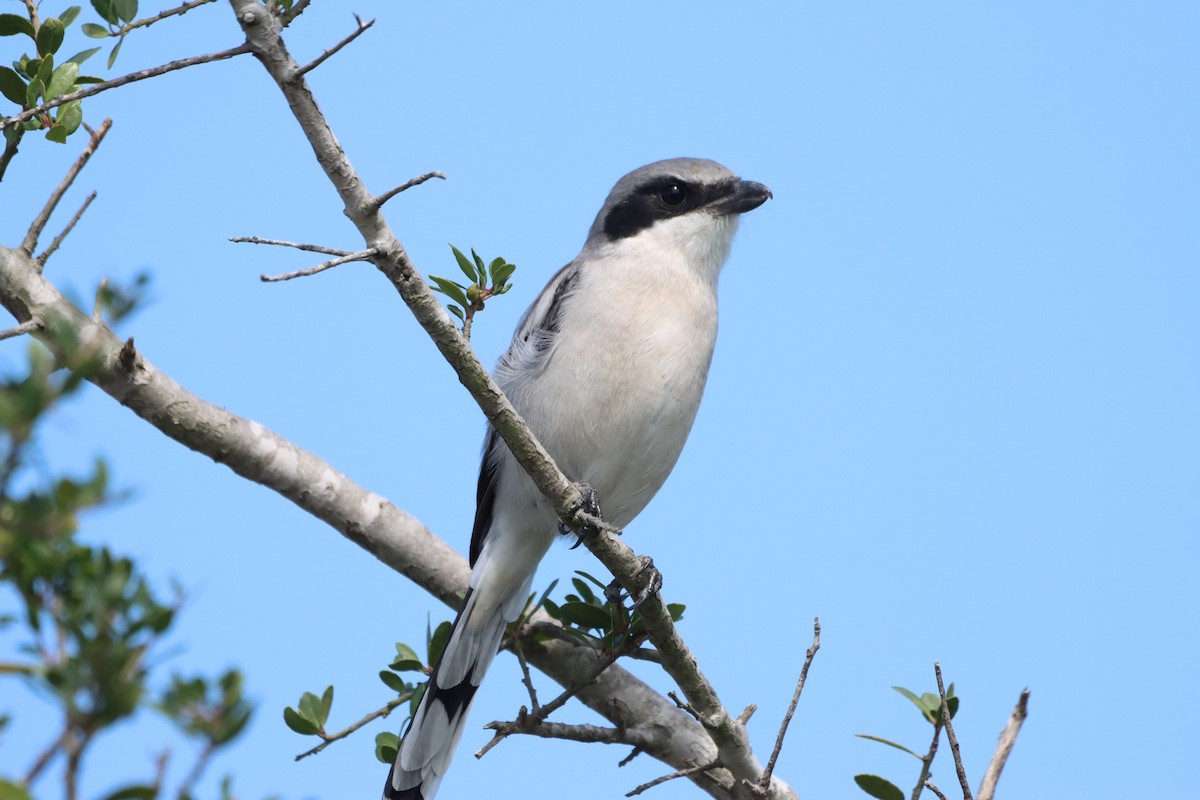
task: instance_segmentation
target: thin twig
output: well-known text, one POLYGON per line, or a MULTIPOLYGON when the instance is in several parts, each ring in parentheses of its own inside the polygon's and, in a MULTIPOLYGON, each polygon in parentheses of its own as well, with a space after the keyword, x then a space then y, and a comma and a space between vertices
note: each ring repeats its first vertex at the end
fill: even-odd
POLYGON ((133 21, 121 27, 115 35, 120 36, 138 28, 147 27, 172 16, 184 14, 195 8, 216 1, 214 0, 191 0, 177 7, 161 12, 155 16, 133 21))
POLYGON ((261 275, 260 279, 264 282, 276 282, 289 280, 300 277, 310 276, 345 263, 369 260, 377 255, 377 251, 374 247, 368 249, 336 258, 303 270, 273 276, 261 275))
POLYGON ((1000 775, 1013 748, 1018 734, 1027 715, 1027 709, 1030 692, 1026 688, 1021 694, 1006 726, 1000 736, 997 748, 986 770, 980 785, 978 796, 978 800, 992 800, 1000 775))
POLYGON ((51 194, 42 210, 33 221, 21 245, 21 249, 32 256, 44 227, 66 191, 94 153, 112 125, 112 120, 106 118, 96 131, 91 133, 90 140, 60 183, 51 194))
POLYGON ((92 319, 98 323, 102 323, 102 315, 104 303, 104 295, 109 283, 108 277, 104 277, 100 281, 95 294, 92 315, 92 319))
POLYGON ((956 770, 963 793, 964 800, 972 800, 972 795, 964 767, 962 763, 958 742, 952 726, 948 707, 940 664, 935 660, 935 671, 941 704, 941 716, 951 748, 956 770))
POLYGON ((514 733, 527 733, 542 723, 555 711, 560 708, 580 691, 589 685, 629 650, 639 647, 640 639, 630 637, 622 646, 601 654, 586 676, 580 680, 571 682, 562 693, 546 704, 536 708, 533 712, 521 709, 516 720, 508 722, 494 722, 484 726, 495 731, 493 738, 476 753, 476 758, 481 758, 501 741, 514 733))
POLYGON ((304 251, 313 252, 334 256, 343 256, 350 255, 350 251, 332 248, 311 244, 301 243, 250 236, 251 237, 230 237, 228 241, 236 243, 247 243, 289 247, 304 251))
POLYGON ((783 744, 786 733, 796 709, 807 678, 808 671, 820 646, 820 627, 819 618, 815 618, 813 626, 814 637, 811 645, 807 650, 806 655, 791 702, 779 729, 775 744, 765 769, 758 783, 754 788, 754 793, 761 798, 766 795, 770 787, 771 777, 783 744))
POLYGON ((744 727, 749 721, 758 708, 757 704, 749 704, 735 720, 744 727))
POLYGON ((44 322, 38 317, 34 317, 12 328, 0 331, 0 341, 30 333, 41 328, 44 322))
POLYGON ((536 713, 540 708, 536 690, 533 684, 531 675, 521 642, 520 637, 514 637, 512 649, 518 660, 523 676, 522 681, 525 685, 528 691, 531 703, 531 707, 536 713))
POLYGON ((287 27, 293 20, 303 13, 306 8, 310 4, 311 0, 297 0, 290 10, 280 16, 280 20, 283 27, 287 27))
POLYGON ((712 769, 719 768, 721 765, 719 761, 714 762, 704 765, 690 767, 655 779, 644 784, 640 785, 625 795, 627 797, 633 797, 642 793, 653 787, 677 778, 686 777, 696 773, 712 769))
POLYGON ((639 746, 635 746, 627 756, 618 762, 618 767, 624 767, 630 763, 643 752, 642 748, 639 746))
POLYGON ((924 786, 928 788, 941 800, 947 800, 946 796, 942 792, 937 786, 927 779, 924 783, 924 786))
POLYGON ((176 798, 180 800, 186 800, 193 795, 194 787, 198 782, 216 750, 216 745, 210 742, 202 750, 191 770, 180 786, 176 798))
POLYGON ((176 60, 156 67, 138 71, 104 82, 90 85, 83 89, 59 96, 39 106, 25 110, 11 117, 0 119, 0 129, 18 126, 23 122, 60 105, 93 96, 107 90, 150 78, 173 71, 200 64, 231 58, 252 51, 248 42, 235 47, 213 53, 176 60))
POLYGON ((73 229, 87 209, 97 196, 97 191, 92 191, 85 200, 72 218, 64 228, 52 241, 49 247, 41 254, 36 259, 37 263, 43 267, 48 259, 59 247, 66 237, 73 229))
POLYGON ((384 707, 371 712, 342 731, 324 737, 322 743, 311 749, 296 756, 294 760, 298 761, 304 758, 318 753, 334 742, 344 738, 376 719, 385 718, 398 706, 409 701, 412 696, 413 692, 406 692, 389 701, 384 707))
POLYGON ((5 146, 3 151, 0 155, 0 180, 2 180, 9 165, 18 152, 19 145, 26 131, 22 128, 18 128, 11 136, 5 136, 5 146))
POLYGON ((922 762, 922 768, 911 796, 911 800, 918 800, 923 789, 930 776, 932 765, 939 747, 942 728, 942 723, 940 718, 934 724, 933 737, 927 754, 923 757, 918 757, 922 762))
POLYGON ((358 26, 356 30, 329 49, 324 51, 323 54, 299 69, 298 75, 303 75, 314 69, 354 40, 368 29, 374 25, 375 21, 374 18, 365 24, 357 14, 353 14, 358 26))
POLYGON ((447 176, 443 173, 439 171, 432 171, 416 177, 374 198, 372 205, 377 209, 383 205, 389 200, 398 194, 416 186, 420 185, 429 180, 435 178, 446 180, 447 176))

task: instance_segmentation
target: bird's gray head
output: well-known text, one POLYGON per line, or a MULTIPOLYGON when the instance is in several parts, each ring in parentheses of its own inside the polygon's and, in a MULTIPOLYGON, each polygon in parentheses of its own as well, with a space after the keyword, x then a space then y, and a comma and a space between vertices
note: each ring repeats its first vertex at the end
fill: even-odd
POLYGON ((762 184, 742 180, 727 168, 712 160, 692 158, 675 158, 652 163, 631 172, 617 182, 600 211, 589 233, 589 243, 601 239, 611 242, 635 236, 664 222, 689 215, 703 215, 713 219, 736 216, 756 208, 772 196, 770 190, 762 184))
POLYGON ((741 179, 724 166, 711 160, 692 158, 675 158, 652 163, 627 174, 616 183, 591 227, 585 249, 595 251, 630 246, 662 249, 682 253, 694 260, 710 263, 718 270, 726 257, 741 214, 757 208, 773 195, 763 184, 741 179))

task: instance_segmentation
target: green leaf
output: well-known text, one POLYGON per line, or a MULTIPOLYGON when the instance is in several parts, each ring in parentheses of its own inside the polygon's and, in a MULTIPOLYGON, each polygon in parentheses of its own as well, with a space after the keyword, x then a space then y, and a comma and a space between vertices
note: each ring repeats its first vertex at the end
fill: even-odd
POLYGON ((412 689, 400 676, 393 672, 386 670, 379 671, 379 678, 386 686, 399 694, 404 694, 412 689))
POLYGON ((936 702, 932 712, 922 698, 918 697, 912 692, 902 687, 894 686, 892 688, 907 698, 920 710, 927 721, 934 722, 938 705, 936 702))
POLYGON ((320 700, 319 711, 320 714, 319 721, 323 727, 326 722, 331 709, 334 696, 334 689, 331 684, 323 693, 320 700))
POLYGON ((399 738, 397 734, 385 731, 378 734, 375 739, 375 754, 377 759, 384 764, 391 765, 395 760, 399 745, 399 738))
POLYGON ((79 72, 79 64, 68 61, 54 70, 45 90, 45 99, 49 101, 65 93, 73 88, 79 72))
POLYGON ((109 30, 102 26, 94 23, 82 23, 81 28, 82 32, 88 37, 97 39, 108 38, 110 34, 109 30))
POLYGON ((113 7, 117 15, 121 21, 128 23, 133 21, 137 15, 138 5, 137 0, 113 0, 113 7))
POLYGON ((316 735, 319 729, 314 723, 304 718, 295 710, 291 707, 285 707, 283 714, 285 723, 289 728, 298 733, 304 735, 316 735))
POLYGON ((6 67, 0 67, 0 94, 13 103, 23 107, 26 99, 26 83, 13 69, 6 67))
POLYGON ((498 288, 507 283, 508 280, 516 269, 516 264, 506 263, 492 271, 493 285, 498 288))
POLYGON ((43 21, 37 33, 37 46, 39 54, 44 56, 56 53, 63 41, 65 30, 63 23, 58 18, 49 18, 43 21))
POLYGON ((322 728, 324 721, 321 717, 321 710, 322 702, 316 695, 310 692, 305 692, 301 698, 298 707, 301 716, 305 719, 315 724, 318 729, 322 728))
POLYGON ((118 24, 119 20, 114 8, 112 0, 91 0, 92 6, 103 19, 113 25, 118 24))
POLYGON ((81 11, 81 6, 72 6, 65 10, 59 17, 60 20, 65 28, 70 27, 81 11))
POLYGON ((862 734, 855 734, 856 737, 878 742, 889 746, 910 754, 919 759, 923 759, 921 756, 904 746, 889 740, 877 736, 862 734))
POLYGON ((56 126, 47 130, 45 138, 50 141, 62 144, 65 144, 68 134, 67 130, 64 127, 56 126))
POLYGON ((572 578, 572 584, 578 592, 583 602, 594 605, 596 604, 596 597, 590 586, 584 581, 579 578, 572 578))
POLYGON ((482 281, 482 277, 476 273, 474 266, 459 249, 452 244, 450 246, 460 269, 472 283, 478 283, 482 281))
POLYGON ((158 796, 158 790, 151 786, 139 785, 125 787, 117 790, 112 793, 105 796, 104 800, 155 800, 158 796))
POLYGON ((561 607, 562 620, 567 623, 580 625, 582 627, 603 630, 608 630, 612 625, 612 617, 610 613, 601 607, 582 602, 566 602, 561 607))
POLYGON ((684 612, 686 608, 686 604, 678 603, 668 603, 667 608, 668 612, 673 622, 679 622, 683 617, 684 612))
POLYGON ((561 621, 561 609, 555 602, 547 598, 543 601, 542 606, 551 617, 561 621))
POLYGON ((428 663, 431 665, 435 664, 440 660, 441 656, 453 630, 452 622, 444 621, 437 626, 431 637, 428 647, 428 663))
MULTIPOLYGON (((44 89, 44 83, 40 80, 35 78, 30 82, 26 88, 25 107, 32 108, 38 106, 38 99, 44 89)), ((36 127, 40 127, 40 123, 35 120, 29 120, 29 122, 37 122, 36 127)))
POLYGON ((107 67, 111 69, 117 57, 124 40, 124 34, 121 37, 113 48, 107 60, 107 67))
POLYGON ((0 800, 33 800, 32 796, 21 786, 0 778, 0 800))
POLYGON ((481 280, 486 277, 487 272, 484 261, 477 253, 473 247, 471 253, 473 259, 476 266, 477 272, 481 280))
POLYGON ((424 665, 414 650, 406 644, 397 642, 396 647, 397 655, 395 659, 389 666, 390 669, 397 672, 418 671, 424 671, 424 665))
POLYGON ((463 309, 454 304, 449 304, 447 307, 448 311, 457 317, 461 322, 465 322, 465 315, 463 309))
POLYGON ((466 294, 466 288, 457 283, 444 278, 430 275, 430 279, 435 284, 432 288, 436 291, 444 294, 465 308, 471 306, 466 294))
POLYGON ((73 63, 80 65, 92 56, 100 51, 101 47, 95 47, 80 52, 68 59, 68 63, 73 63))
POLYGON ((22 34, 27 34, 31 39, 36 39, 35 31, 31 22, 26 17, 9 13, 4 14, 0 14, 0 36, 8 36, 22 34))
POLYGON ((880 800, 905 800, 905 794, 892 783, 881 777, 869 774, 860 774, 853 777, 856 784, 867 794, 880 800))
POLYGON ((959 707, 959 698, 955 696, 947 696, 947 702, 948 710, 950 718, 953 719, 959 707))

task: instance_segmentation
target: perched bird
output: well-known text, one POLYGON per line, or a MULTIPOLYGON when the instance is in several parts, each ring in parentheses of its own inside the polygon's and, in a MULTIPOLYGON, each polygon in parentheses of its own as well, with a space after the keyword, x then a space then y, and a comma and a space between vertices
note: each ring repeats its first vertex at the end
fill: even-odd
MULTIPOLYGON (((772 195, 766 185, 742 180, 720 164, 704 159, 680 158, 656 162, 631 172, 616 183, 592 225, 581 253, 553 277, 521 320, 510 347, 496 368, 495 379, 565 475, 594 489, 608 524, 626 526, 659 490, 678 459, 700 404, 717 334, 717 284, 742 213, 758 208, 772 195)), ((473 570, 464 605, 398 752, 383 797, 432 800, 462 734, 469 707, 507 626, 523 610, 537 566, 558 532, 558 517, 493 429, 489 429, 484 445, 470 555, 473 570)))

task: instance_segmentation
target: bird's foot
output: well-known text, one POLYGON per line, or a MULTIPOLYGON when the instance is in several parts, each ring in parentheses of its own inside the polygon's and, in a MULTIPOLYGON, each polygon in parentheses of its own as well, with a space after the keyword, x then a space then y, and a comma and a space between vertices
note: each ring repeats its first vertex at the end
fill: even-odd
POLYGON ((595 536, 602 530, 619 534, 621 529, 609 525, 603 520, 600 506, 598 493, 587 483, 580 482, 575 485, 581 496, 580 501, 572 507, 571 514, 574 519, 581 522, 577 532, 572 530, 563 522, 559 522, 559 532, 564 535, 575 534, 578 538, 572 549, 579 546, 583 536, 595 536))
POLYGON ((637 576, 648 575, 646 586, 635 596, 625 595, 622 587, 619 582, 615 580, 606 587, 605 594, 606 599, 616 605, 620 604, 626 596, 631 597, 634 601, 629 611, 637 611, 643 603, 662 589, 663 579, 661 572, 654 566, 653 561, 649 556, 641 556, 643 566, 637 576))

